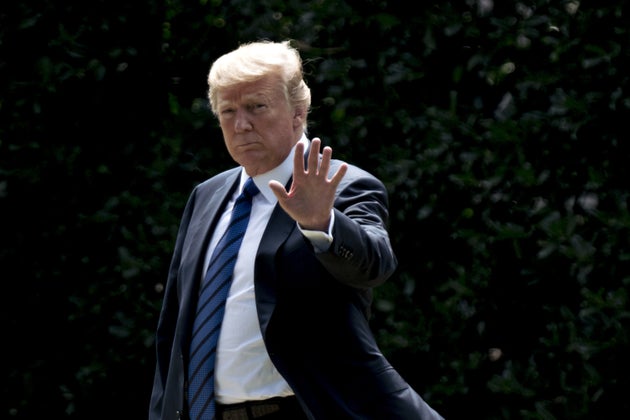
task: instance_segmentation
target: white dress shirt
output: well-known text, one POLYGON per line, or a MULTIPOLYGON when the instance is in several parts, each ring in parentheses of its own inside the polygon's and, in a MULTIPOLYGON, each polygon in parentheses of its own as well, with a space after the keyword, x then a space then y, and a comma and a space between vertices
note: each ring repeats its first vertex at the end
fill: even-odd
MULTIPOLYGON (((277 372, 266 351, 259 325, 255 301, 254 276, 254 262, 261 238, 278 199, 268 186, 269 181, 274 180, 286 185, 293 172, 294 147, 283 163, 271 171, 254 177, 254 182, 261 192, 253 198, 250 219, 237 259, 218 343, 215 370, 215 392, 217 402, 221 404, 232 404, 249 400, 258 400, 281 396, 293 395, 293 391, 281 375, 277 372)), ((208 248, 205 260, 206 270, 213 251, 222 233, 227 227, 234 203, 248 177, 244 169, 241 174, 240 184, 223 211, 208 248)), ((334 222, 332 218, 328 233, 301 230, 318 251, 325 251, 332 242, 331 230, 334 222)), ((309 143, 304 135, 299 142, 309 143)))

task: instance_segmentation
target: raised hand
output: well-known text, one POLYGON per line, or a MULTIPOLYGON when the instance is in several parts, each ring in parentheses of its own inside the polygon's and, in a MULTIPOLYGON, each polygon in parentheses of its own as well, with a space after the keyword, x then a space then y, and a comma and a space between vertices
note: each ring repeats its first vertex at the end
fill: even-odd
POLYGON ((334 201, 336 189, 347 170, 347 164, 343 163, 332 176, 328 179, 332 150, 329 146, 324 147, 321 158, 320 153, 321 139, 313 138, 305 169, 304 160, 304 146, 301 142, 296 145, 294 160, 293 180, 289 192, 279 181, 270 181, 269 185, 277 198, 281 207, 299 224, 302 229, 327 231, 330 221, 330 216, 334 201))

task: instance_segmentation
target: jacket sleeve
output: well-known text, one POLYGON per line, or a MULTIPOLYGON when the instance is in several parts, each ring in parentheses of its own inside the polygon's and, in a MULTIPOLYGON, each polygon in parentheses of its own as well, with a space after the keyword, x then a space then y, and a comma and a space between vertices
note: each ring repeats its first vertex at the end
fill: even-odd
POLYGON ((357 288, 369 288, 381 284, 391 276, 397 267, 397 260, 391 246, 387 230, 388 214, 388 199, 386 189, 382 182, 372 175, 354 166, 350 166, 339 186, 334 204, 335 220, 332 232, 333 241, 328 251, 317 254, 317 258, 338 281, 357 288))

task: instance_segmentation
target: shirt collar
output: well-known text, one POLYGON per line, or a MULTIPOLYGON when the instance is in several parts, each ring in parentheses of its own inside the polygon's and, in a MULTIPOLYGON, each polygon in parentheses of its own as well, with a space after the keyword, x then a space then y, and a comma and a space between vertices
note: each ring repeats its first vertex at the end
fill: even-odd
MULTIPOLYGON (((268 185, 270 180, 275 180, 279 182, 283 185, 287 184, 293 173, 293 165, 295 150, 295 144, 289 154, 281 164, 275 168, 263 174, 253 177, 254 182, 260 191, 261 195, 269 202, 274 204, 278 201, 275 195, 268 185)), ((239 190, 241 192, 245 182, 249 176, 242 167, 240 181, 239 190)), ((309 140, 304 133, 298 142, 304 143, 304 150, 308 150, 309 140)))

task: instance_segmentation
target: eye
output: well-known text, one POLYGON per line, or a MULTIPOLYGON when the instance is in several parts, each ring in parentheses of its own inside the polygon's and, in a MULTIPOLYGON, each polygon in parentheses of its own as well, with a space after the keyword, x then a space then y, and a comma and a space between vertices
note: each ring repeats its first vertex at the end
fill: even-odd
POLYGON ((263 103, 254 103, 250 105, 249 104, 249 109, 253 112, 258 112, 263 110, 267 108, 267 104, 263 103))
POLYGON ((234 109, 232 108, 225 108, 220 110, 220 115, 223 116, 229 116, 233 114, 234 113, 234 109))

